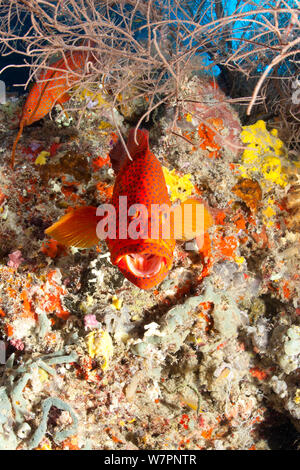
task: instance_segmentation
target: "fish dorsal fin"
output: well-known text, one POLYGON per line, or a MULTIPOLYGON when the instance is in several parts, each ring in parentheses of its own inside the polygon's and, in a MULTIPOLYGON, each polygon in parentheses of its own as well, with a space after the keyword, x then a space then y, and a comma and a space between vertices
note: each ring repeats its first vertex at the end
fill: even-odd
POLYGON ((136 130, 135 129, 131 129, 128 136, 127 143, 127 147, 132 159, 134 160, 136 156, 137 156, 148 151, 149 149, 149 135, 148 131, 144 129, 140 129, 136 130))
POLYGON ((115 173, 117 174, 119 173, 121 168, 125 162, 126 160, 127 155, 123 144, 120 138, 114 144, 109 153, 109 156, 112 167, 115 173))
MULTIPOLYGON (((131 129, 128 136, 127 141, 127 148, 130 155, 133 160, 138 155, 149 150, 149 135, 148 131, 144 129, 140 130, 137 130, 136 136, 137 144, 135 141, 135 129, 131 129)), ((112 167, 116 174, 120 173, 120 170, 124 164, 128 159, 128 155, 120 138, 110 150, 109 155, 112 167)))

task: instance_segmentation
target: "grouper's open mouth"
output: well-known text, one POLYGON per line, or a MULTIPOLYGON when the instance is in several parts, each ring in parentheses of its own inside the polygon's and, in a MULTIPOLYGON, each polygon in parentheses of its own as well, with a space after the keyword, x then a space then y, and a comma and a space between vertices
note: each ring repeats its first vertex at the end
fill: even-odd
POLYGON ((138 277, 150 277, 154 276, 160 272, 162 268, 166 266, 166 261, 164 257, 150 253, 150 254, 145 253, 139 254, 134 253, 130 253, 123 256, 121 260, 122 265, 124 262, 127 266, 127 269, 134 275, 138 277))

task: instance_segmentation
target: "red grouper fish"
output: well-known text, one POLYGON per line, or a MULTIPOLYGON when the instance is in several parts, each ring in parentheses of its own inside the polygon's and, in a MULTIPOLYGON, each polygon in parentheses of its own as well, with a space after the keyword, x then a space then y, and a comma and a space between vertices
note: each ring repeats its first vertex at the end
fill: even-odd
POLYGON ((108 233, 106 240, 111 256, 111 262, 118 267, 125 277, 138 287, 144 289, 150 289, 162 281, 167 275, 172 266, 176 239, 190 239, 202 233, 213 223, 212 216, 199 200, 191 199, 170 210, 171 204, 161 165, 158 160, 149 149, 148 134, 147 130, 138 130, 135 137, 135 132, 133 128, 129 133, 127 147, 132 160, 128 156, 120 141, 112 148, 110 155, 113 168, 117 174, 111 204, 112 210, 112 218, 106 217, 105 224, 102 212, 91 206, 77 208, 70 211, 44 232, 65 245, 86 248, 97 244, 104 233, 108 233), (204 209, 201 220, 197 222, 193 210, 189 220, 184 215, 184 227, 180 209, 188 204, 200 207, 204 209), (104 227, 111 219, 113 229, 111 233, 105 232, 104 227), (160 206, 167 210, 155 210, 160 206), (169 223, 169 229, 164 229, 169 223))
POLYGON ((76 81, 80 81, 80 77, 76 74, 84 71, 87 60, 93 61, 93 57, 89 55, 89 52, 81 51, 76 51, 65 54, 65 57, 51 64, 51 69, 42 72, 39 77, 38 82, 34 84, 29 94, 23 107, 19 125, 19 131, 13 144, 11 160, 11 167, 14 168, 15 155, 17 144, 23 132, 23 128, 41 119, 50 112, 56 103, 62 105, 71 98, 67 92, 76 81))

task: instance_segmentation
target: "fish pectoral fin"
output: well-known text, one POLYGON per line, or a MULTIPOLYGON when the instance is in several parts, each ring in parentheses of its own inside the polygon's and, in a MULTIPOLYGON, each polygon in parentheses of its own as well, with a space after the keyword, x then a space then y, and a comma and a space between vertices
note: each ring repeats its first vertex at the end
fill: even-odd
POLYGON ((57 222, 45 230, 45 233, 59 242, 67 246, 74 246, 80 248, 89 248, 95 245, 99 242, 96 232, 97 225, 101 217, 95 215, 97 208, 90 206, 85 207, 82 207, 72 210, 59 219, 57 222))
POLYGON ((199 236, 203 235, 214 222, 213 218, 209 211, 202 202, 191 197, 179 205, 172 208, 173 216, 173 228, 174 232, 173 235, 176 240, 190 240, 199 236))

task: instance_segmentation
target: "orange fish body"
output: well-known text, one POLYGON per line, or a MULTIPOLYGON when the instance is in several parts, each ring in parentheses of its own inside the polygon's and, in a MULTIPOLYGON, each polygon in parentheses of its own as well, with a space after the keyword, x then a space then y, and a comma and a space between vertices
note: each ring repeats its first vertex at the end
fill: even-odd
MULTIPOLYGON (((112 200, 112 204, 116 210, 116 232, 119 233, 121 223, 126 224, 127 215, 125 211, 120 213, 119 197, 127 196, 127 208, 131 207, 135 204, 141 204, 146 208, 149 217, 146 222, 149 238, 133 240, 128 237, 124 239, 106 239, 111 255, 111 262, 116 265, 126 278, 139 287, 144 289, 148 289, 161 282, 167 275, 172 265, 175 243, 174 239, 151 238, 151 229, 155 221, 150 217, 153 204, 171 206, 170 200, 161 165, 155 156, 149 151, 148 136, 147 131, 137 131, 138 147, 134 141, 134 129, 129 134, 127 145, 129 152, 132 157, 132 162, 128 157, 116 178, 112 200)), ((157 222, 159 228, 161 223, 161 217, 157 222)), ((130 223, 135 218, 128 217, 130 223)))
POLYGON ((52 64, 51 67, 57 70, 47 70, 41 73, 38 82, 34 84, 29 94, 23 107, 22 114, 20 120, 19 131, 13 145, 12 151, 11 164, 12 168, 14 167, 15 153, 17 144, 23 132, 23 128, 41 119, 48 114, 57 103, 62 105, 71 98, 67 93, 70 87, 80 78, 75 74, 83 71, 87 57, 87 52, 78 51, 71 53, 65 55, 66 60, 61 59, 52 64), (73 75, 71 71, 75 72, 73 75))
MULTIPOLYGON (((114 209, 115 221, 115 236, 108 236, 106 240, 111 256, 112 263, 117 266, 127 279, 137 286, 143 289, 149 289, 160 283, 167 275, 172 266, 175 244, 175 238, 181 238, 175 236, 175 216, 168 219, 170 231, 164 231, 165 223, 165 212, 152 211, 153 207, 165 205, 166 210, 170 208, 171 204, 161 165, 149 149, 148 132, 144 130, 137 130, 137 144, 134 138, 134 130, 130 130, 127 146, 131 159, 129 159, 120 141, 115 146, 110 153, 112 165, 117 174, 111 204, 114 209), (125 204, 125 208, 120 202, 121 198, 125 204), (134 237, 130 230, 134 227, 134 237)), ((99 222, 103 221, 103 216, 97 214, 97 208, 89 206, 75 209, 64 216, 57 222, 47 229, 45 233, 65 245, 85 248, 95 245, 99 240, 96 233, 99 222)), ((206 210, 205 228, 212 224, 211 218, 206 210)), ((199 204, 199 201, 189 200, 193 203, 199 204)))

